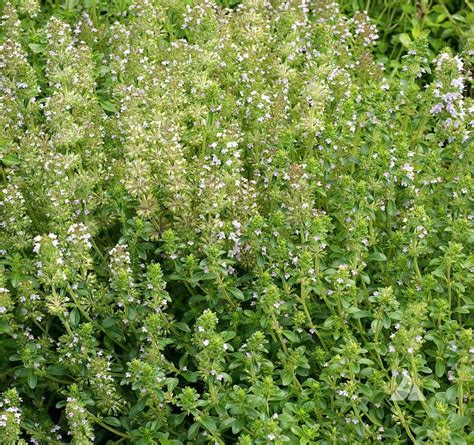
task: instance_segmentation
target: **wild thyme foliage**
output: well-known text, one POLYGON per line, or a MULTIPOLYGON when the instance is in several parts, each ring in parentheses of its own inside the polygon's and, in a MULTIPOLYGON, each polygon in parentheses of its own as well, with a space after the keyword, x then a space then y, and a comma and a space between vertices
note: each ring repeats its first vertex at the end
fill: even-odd
POLYGON ((365 10, 381 31, 382 37, 378 44, 378 51, 387 55, 390 59, 391 65, 396 66, 400 63, 398 59, 404 47, 408 47, 412 39, 423 35, 428 38, 429 44, 437 51, 448 45, 458 50, 468 44, 469 35, 474 24, 474 5, 472 1, 458 0, 421 0, 417 1, 405 0, 341 0, 340 4, 344 12, 353 13, 359 10, 365 10))
POLYGON ((85 2, 80 15, 66 14, 77 2, 58 7, 58 2, 17 1, 5 4, 2 12, 0 73, 1 189, 0 362, 0 443, 267 444, 471 443, 473 333, 471 317, 474 270, 472 100, 467 94, 474 51, 467 44, 459 55, 446 48, 433 55, 424 32, 413 36, 396 72, 373 57, 379 31, 362 11, 346 17, 333 2, 246 0, 231 11, 208 1, 112 1, 106 14, 102 2, 85 2))

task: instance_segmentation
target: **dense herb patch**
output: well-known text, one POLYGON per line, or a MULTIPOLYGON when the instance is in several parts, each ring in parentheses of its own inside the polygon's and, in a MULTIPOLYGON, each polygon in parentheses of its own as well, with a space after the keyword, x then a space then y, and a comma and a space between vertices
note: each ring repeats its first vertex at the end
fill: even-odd
MULTIPOLYGON (((144 0, 129 2, 36 2, 31 0, 6 3, 2 11, 0 75, 1 174, 0 365, 0 443, 266 444, 473 443, 470 428, 473 342, 471 313, 474 271, 472 101, 468 93, 473 55, 467 33, 468 7, 459 6, 459 39, 449 33, 434 43, 425 27, 382 47, 374 22, 360 10, 348 16, 331 1, 248 0, 227 9, 210 1, 144 0)), ((392 31, 381 29, 386 41, 392 31)))

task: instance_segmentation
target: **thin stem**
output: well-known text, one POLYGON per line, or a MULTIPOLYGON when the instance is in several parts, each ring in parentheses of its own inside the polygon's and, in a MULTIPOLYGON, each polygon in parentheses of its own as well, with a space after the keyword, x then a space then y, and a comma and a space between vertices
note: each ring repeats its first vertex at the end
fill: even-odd
POLYGON ((90 240, 93 247, 95 251, 98 255, 105 266, 107 265, 106 259, 105 258, 97 245, 94 239, 91 236, 90 240))
POLYGON ((446 276, 448 295, 448 299, 449 315, 451 318, 452 304, 452 292, 451 273, 451 266, 449 263, 447 266, 446 276))
POLYGON ((459 415, 462 416, 463 416, 464 411, 463 400, 463 390, 462 379, 460 379, 460 381, 458 383, 458 407, 459 415))
POLYGON ((60 379, 59 379, 56 377, 52 376, 49 374, 46 373, 42 376, 54 382, 66 385, 70 385, 74 383, 74 381, 68 381, 60 379))
POLYGON ((422 280, 422 276, 418 265, 417 257, 415 255, 414 260, 414 267, 416 275, 419 281, 421 281, 422 280))
POLYGON ((307 292, 304 291, 304 287, 302 284, 301 293, 301 297, 300 297, 303 308, 309 323, 312 330, 317 336, 321 343, 321 344, 326 351, 328 351, 328 348, 323 338, 316 327, 312 320, 310 313, 305 301, 307 296, 307 292))
POLYGON ((275 332, 276 332, 283 349, 286 354, 288 351, 285 341, 281 333, 281 329, 277 320, 274 313, 272 311, 271 315, 274 327, 275 332))
POLYGON ((127 439, 132 439, 132 436, 126 433, 124 433, 110 426, 101 420, 93 414, 89 412, 89 413, 93 419, 96 423, 114 434, 127 439))
POLYGON ((10 368, 3 373, 0 374, 0 379, 2 379, 17 369, 23 368, 23 366, 15 366, 17 367, 10 368))
POLYGON ((97 20, 97 0, 93 0, 92 3, 92 17, 94 25, 95 26, 97 26, 98 21, 97 20))
POLYGON ((302 392, 303 390, 303 388, 301 384, 297 378, 293 370, 292 375, 293 373, 293 382, 299 391, 302 392))
POLYGON ((406 420, 396 400, 393 401, 393 402, 395 409, 396 412, 407 434, 413 443, 417 442, 416 441, 415 437, 413 435, 409 426, 406 421, 406 420))
POLYGON ((90 323, 92 323, 100 330, 112 341, 119 346, 124 350, 128 349, 120 342, 109 335, 105 328, 100 325, 97 321, 90 317, 90 316, 76 299, 73 291, 71 287, 70 286, 68 287, 69 293, 69 294, 74 303, 81 313, 90 323))
POLYGON ((5 173, 3 166, 0 165, 0 171, 3 183, 6 184, 7 184, 7 181, 5 173))

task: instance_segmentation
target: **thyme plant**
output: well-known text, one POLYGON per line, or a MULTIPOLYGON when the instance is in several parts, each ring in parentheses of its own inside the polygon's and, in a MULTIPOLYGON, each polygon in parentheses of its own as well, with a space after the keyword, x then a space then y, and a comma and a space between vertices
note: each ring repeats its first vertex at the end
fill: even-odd
POLYGON ((474 47, 467 33, 461 53, 444 46, 434 53, 426 32, 414 33, 396 59, 376 52, 379 33, 371 18, 360 9, 347 16, 333 0, 244 0, 238 4, 208 0, 64 1, 16 0, 2 3, 0 45, 1 264, 0 269, 0 444, 165 444, 472 444, 472 361, 474 350, 471 312, 474 279, 473 146, 472 134, 474 103, 469 94, 474 47))

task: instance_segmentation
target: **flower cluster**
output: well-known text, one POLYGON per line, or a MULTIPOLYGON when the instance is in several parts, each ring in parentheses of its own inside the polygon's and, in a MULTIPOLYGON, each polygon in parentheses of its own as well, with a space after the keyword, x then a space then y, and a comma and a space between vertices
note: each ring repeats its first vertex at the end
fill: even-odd
POLYGON ((3 393, 0 399, 0 437, 2 443, 9 444, 19 443, 21 431, 20 424, 22 415, 20 405, 21 407, 21 400, 16 389, 13 388, 3 393))
POLYGON ((95 439, 93 430, 89 420, 89 416, 84 405, 77 397, 78 387, 74 387, 70 390, 73 395, 67 396, 66 415, 70 431, 69 429, 68 434, 72 439, 71 443, 76 444, 93 444, 95 439))

